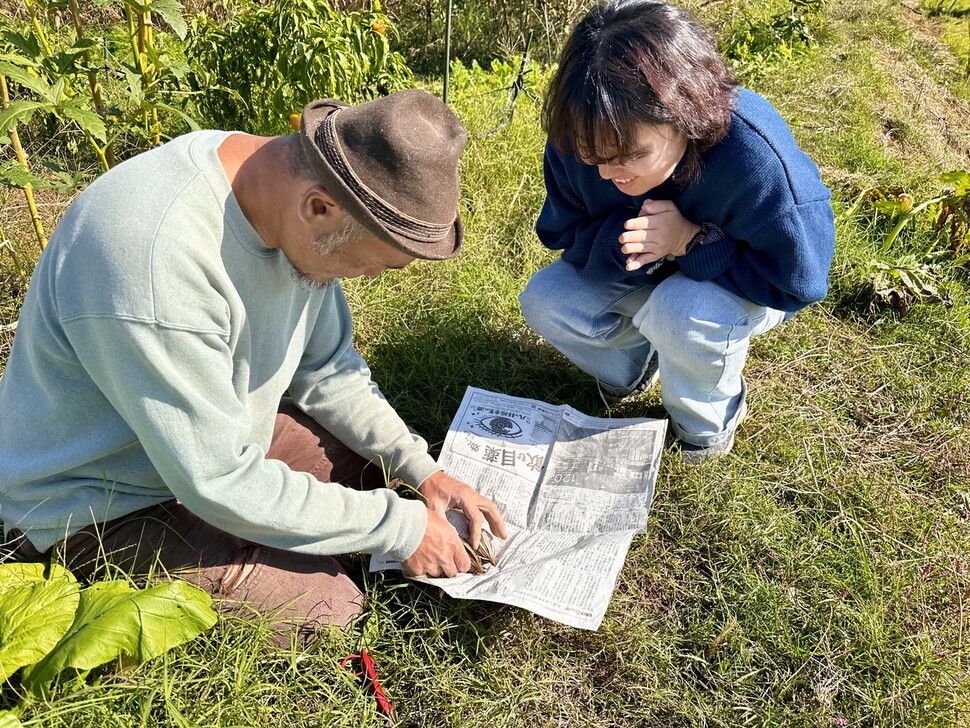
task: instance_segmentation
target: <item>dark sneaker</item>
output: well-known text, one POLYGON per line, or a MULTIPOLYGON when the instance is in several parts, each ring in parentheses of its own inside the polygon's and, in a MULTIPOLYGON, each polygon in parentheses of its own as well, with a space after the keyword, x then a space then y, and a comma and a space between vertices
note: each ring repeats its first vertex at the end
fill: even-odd
POLYGON ((672 447, 678 451, 684 463, 691 465, 699 464, 717 459, 727 454, 732 450, 737 429, 747 417, 748 408, 745 400, 742 404, 735 429, 727 439, 715 445, 705 447, 684 442, 675 437, 673 438, 672 447))

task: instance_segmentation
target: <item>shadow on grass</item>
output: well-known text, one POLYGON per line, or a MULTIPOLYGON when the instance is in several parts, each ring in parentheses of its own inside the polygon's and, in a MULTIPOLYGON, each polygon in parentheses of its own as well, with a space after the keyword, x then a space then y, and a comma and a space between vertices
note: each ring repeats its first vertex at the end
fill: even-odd
POLYGON ((387 339, 369 349, 366 358, 382 390, 404 420, 432 442, 441 442, 468 385, 515 396, 536 399, 555 405, 567 404, 591 415, 606 415, 605 406, 594 381, 519 323, 508 323, 498 327, 461 322, 457 325, 441 324, 442 315, 430 314, 408 321, 408 327, 385 333, 387 339))
MULTIPOLYGON (((433 455, 438 451, 467 385, 555 404, 566 404, 593 416, 636 417, 662 417, 660 404, 637 397, 609 407, 601 397, 594 381, 534 334, 520 321, 477 322, 477 312, 454 309, 408 319, 408 327, 382 332, 385 340, 368 348, 366 358, 381 388, 401 416, 431 442, 433 455)), ((511 625, 534 617, 515 607, 483 601, 452 599, 436 586, 409 581, 398 571, 367 575, 369 598, 378 604, 356 627, 367 632, 369 620, 378 624, 381 611, 392 620, 397 635, 410 634, 410 650, 423 650, 422 641, 438 647, 456 666, 481 657, 511 625)), ((366 560, 359 567, 366 570, 366 560)))

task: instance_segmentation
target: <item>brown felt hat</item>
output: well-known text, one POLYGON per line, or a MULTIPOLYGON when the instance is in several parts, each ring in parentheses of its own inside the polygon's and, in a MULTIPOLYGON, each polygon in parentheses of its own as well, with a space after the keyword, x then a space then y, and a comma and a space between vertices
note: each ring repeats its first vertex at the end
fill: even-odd
POLYGON ((313 101, 303 110, 301 125, 301 141, 321 183, 345 210, 378 238, 415 257, 436 260, 455 257, 462 246, 464 233, 458 210, 459 194, 458 163, 467 140, 467 133, 451 110, 435 96, 420 90, 406 90, 353 106, 331 99, 313 101))

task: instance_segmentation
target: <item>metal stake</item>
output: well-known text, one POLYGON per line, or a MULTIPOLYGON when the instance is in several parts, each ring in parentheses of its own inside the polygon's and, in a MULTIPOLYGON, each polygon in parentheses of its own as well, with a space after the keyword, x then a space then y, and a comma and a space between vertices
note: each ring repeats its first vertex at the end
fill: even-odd
POLYGON ((443 102, 448 103, 450 67, 451 28, 452 14, 452 0, 448 0, 446 14, 446 26, 444 75, 443 96, 443 102))

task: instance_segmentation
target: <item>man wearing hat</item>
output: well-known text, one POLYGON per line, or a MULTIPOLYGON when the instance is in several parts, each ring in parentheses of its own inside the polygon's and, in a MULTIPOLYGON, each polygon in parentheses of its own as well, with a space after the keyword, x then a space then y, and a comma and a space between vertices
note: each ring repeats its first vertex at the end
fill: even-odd
POLYGON ((353 107, 331 100, 314 102, 304 110, 301 134, 271 139, 215 130, 188 134, 121 164, 92 183, 69 208, 35 270, 0 389, 0 510, 8 540, 22 559, 61 559, 81 576, 102 575, 110 564, 131 573, 180 574, 211 592, 226 610, 261 611, 308 629, 319 623, 347 624, 360 610, 363 596, 335 555, 358 552, 391 554, 413 575, 450 576, 470 569, 469 557, 443 514, 452 507, 464 511, 475 535, 485 519, 498 536, 506 536, 497 506, 437 468, 426 447, 386 402, 352 343, 351 314, 337 279, 376 275, 419 259, 440 260, 456 256, 462 244, 457 164, 468 136, 450 110, 430 94, 411 89, 353 107), (384 484, 389 476, 419 487, 421 500, 404 499, 384 484))

